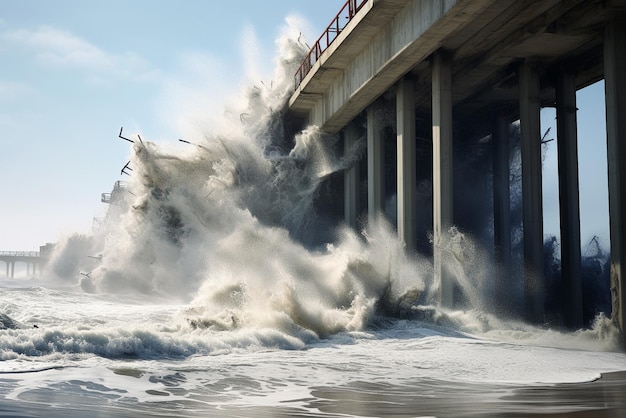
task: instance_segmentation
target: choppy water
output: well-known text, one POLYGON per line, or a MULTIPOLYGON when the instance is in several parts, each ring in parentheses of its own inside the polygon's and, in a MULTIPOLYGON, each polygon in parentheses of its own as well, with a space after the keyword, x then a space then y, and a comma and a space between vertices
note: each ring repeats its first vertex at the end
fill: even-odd
MULTIPOLYGON (((340 332, 323 339, 302 333, 268 327, 217 330, 190 326, 190 307, 156 299, 90 294, 75 289, 53 290, 38 286, 18 287, 19 281, 3 282, 0 309, 16 321, 17 329, 0 330, 0 411, 17 415, 80 416, 95 410, 99 416, 169 415, 258 416, 337 416, 344 414, 367 416, 416 416, 430 414, 441 416, 482 416, 487 413, 560 412, 590 408, 599 400, 567 396, 567 392, 542 399, 540 391, 559 393, 559 384, 591 382, 607 372, 626 370, 626 354, 604 351, 602 336, 594 331, 564 334, 509 322, 508 329, 477 330, 489 320, 471 312, 450 312, 451 317, 462 317, 463 325, 445 328, 427 321, 382 319, 361 330, 340 332)), ((625 407, 622 397, 606 400, 599 407, 625 407)), ((579 393, 589 395, 591 389, 582 387, 579 393)))
POLYGON ((282 48, 273 82, 248 88, 246 107, 225 112, 223 132, 190 132, 183 142, 154 143, 134 134, 130 158, 131 176, 114 201, 101 229, 90 236, 68 236, 58 243, 43 278, 7 280, 0 283, 0 415, 23 416, 475 416, 535 413, 561 413, 592 409, 624 412, 624 378, 618 374, 594 383, 604 373, 626 371, 626 355, 618 350, 616 332, 602 316, 592 329, 568 334, 490 315, 492 275, 487 253, 457 230, 451 237, 445 250, 466 299, 463 311, 435 308, 431 260, 418 254, 406 254, 391 225, 382 217, 371 221, 363 231, 353 231, 324 218, 315 207, 320 186, 333 173, 339 173, 363 156, 363 140, 345 153, 337 153, 337 139, 311 126, 291 138, 282 122, 282 109, 291 88, 291 76, 307 49, 287 36, 279 42, 282 48))

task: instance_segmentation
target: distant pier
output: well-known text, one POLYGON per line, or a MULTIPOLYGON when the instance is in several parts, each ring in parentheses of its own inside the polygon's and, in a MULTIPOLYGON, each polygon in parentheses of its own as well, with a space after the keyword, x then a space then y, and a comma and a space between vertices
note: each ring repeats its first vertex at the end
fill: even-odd
POLYGON ((24 263, 26 266, 26 274, 29 275, 41 274, 44 266, 55 244, 46 244, 45 246, 41 246, 39 251, 0 251, 0 260, 6 264, 6 277, 15 278, 15 267, 17 263, 24 263))
POLYGON ((6 277, 15 278, 15 267, 16 263, 25 263, 27 268, 27 275, 33 274, 41 270, 41 262, 40 253, 37 251, 0 251, 0 261, 4 261, 6 265, 6 277))

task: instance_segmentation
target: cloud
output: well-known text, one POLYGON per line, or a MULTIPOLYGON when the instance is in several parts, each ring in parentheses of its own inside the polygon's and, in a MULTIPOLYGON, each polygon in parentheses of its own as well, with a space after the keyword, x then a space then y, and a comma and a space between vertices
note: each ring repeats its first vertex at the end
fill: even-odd
POLYGON ((29 48, 35 55, 38 60, 48 66, 62 68, 73 68, 110 74, 125 77, 134 77, 138 72, 140 77, 145 77, 145 73, 149 72, 148 63, 137 54, 129 52, 118 54, 108 53, 87 41, 64 30, 49 26, 41 26, 33 30, 21 29, 0 33, 0 39, 4 44, 22 48, 29 48))

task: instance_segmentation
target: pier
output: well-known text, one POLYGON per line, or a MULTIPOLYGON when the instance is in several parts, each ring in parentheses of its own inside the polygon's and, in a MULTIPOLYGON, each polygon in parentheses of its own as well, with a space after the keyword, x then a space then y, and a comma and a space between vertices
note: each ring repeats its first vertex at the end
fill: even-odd
POLYGON ((518 315, 535 324, 545 324, 546 283, 544 278, 542 172, 540 110, 545 107, 556 108, 559 180, 561 263, 563 287, 562 310, 563 325, 574 330, 583 326, 582 313, 581 251, 578 177, 585 174, 578 171, 576 91, 603 79, 605 84, 610 224, 610 273, 613 320, 624 337, 626 329, 626 224, 621 219, 626 210, 626 142, 626 0, 349 0, 317 41, 294 76, 294 92, 289 101, 289 117, 301 125, 314 124, 343 138, 346 149, 360 138, 367 138, 367 155, 363 164, 346 171, 343 182, 345 222, 353 227, 384 210, 385 201, 395 194, 397 233, 409 252, 430 245, 441 305, 454 306, 459 298, 451 273, 446 268, 444 249, 450 228, 455 224, 470 230, 477 222, 467 214, 472 200, 464 196, 458 166, 472 164, 464 158, 481 146, 490 154, 491 164, 474 183, 490 182, 491 197, 477 192, 472 199, 492 201, 492 206, 483 218, 492 218, 496 297, 503 310, 511 309, 504 297, 512 292, 513 277, 522 277, 524 296, 518 315), (509 183, 512 124, 518 127, 521 155, 521 170, 523 241, 522 264, 516 272, 511 259, 511 187, 509 183), (428 208, 418 206, 416 191, 423 180, 430 184, 432 195, 428 208), (427 232, 432 232, 432 243, 423 243, 427 232), (379 117, 386 112, 394 115, 391 119, 379 117), (396 179, 385 178, 393 171, 396 179))
POLYGON ((13 278, 15 277, 15 267, 17 263, 24 263, 26 266, 26 274, 29 275, 41 274, 45 265, 55 246, 52 242, 39 247, 40 251, 0 251, 0 261, 4 262, 6 266, 6 277, 13 278))
POLYGON ((34 274, 38 271, 41 272, 41 261, 40 252, 36 251, 0 251, 0 260, 6 263, 6 277, 15 278, 15 267, 16 263, 25 263, 27 270, 26 275, 34 274))

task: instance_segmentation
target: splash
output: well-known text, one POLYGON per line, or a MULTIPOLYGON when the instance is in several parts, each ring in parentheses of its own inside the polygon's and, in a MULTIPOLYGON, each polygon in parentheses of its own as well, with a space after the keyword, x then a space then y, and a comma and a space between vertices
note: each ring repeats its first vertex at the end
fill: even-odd
POLYGON ((281 51, 273 82, 247 89, 247 108, 237 112, 231 110, 226 117, 239 113, 227 133, 203 136, 173 144, 157 144, 135 135, 129 166, 132 174, 116 207, 117 215, 108 217, 105 226, 92 237, 73 237, 61 244, 51 264, 58 277, 72 277, 81 272, 79 284, 83 291, 151 295, 191 304, 184 315, 190 327, 215 330, 231 330, 241 328, 269 328, 304 336, 326 336, 342 331, 363 329, 379 312, 397 312, 416 302, 422 293, 430 273, 429 263, 406 256, 391 226, 382 218, 368 226, 365 235, 337 225, 329 229, 329 221, 316 214, 314 204, 322 181, 357 161, 363 149, 362 141, 346 155, 338 156, 335 150, 338 139, 311 126, 289 138, 284 121, 285 105, 292 89, 292 75, 307 51, 299 42, 287 38, 280 41, 281 51))
MULTIPOLYGON (((536 328, 501 319, 488 312, 493 311, 492 256, 471 235, 454 227, 444 237, 442 257, 454 280, 460 302, 455 312, 433 305, 436 289, 430 260, 417 254, 407 254, 388 219, 382 216, 369 222, 366 229, 359 233, 319 214, 315 206, 323 181, 360 161, 365 145, 363 138, 341 156, 337 151, 338 138, 311 126, 295 134, 285 120, 286 104, 293 87, 292 76, 308 49, 293 38, 285 37, 279 41, 280 51, 273 82, 247 88, 245 108, 226 111, 222 134, 203 133, 172 144, 153 143, 135 135, 130 158, 131 176, 122 189, 102 228, 92 236, 71 236, 59 244, 48 267, 60 280, 73 283, 86 292, 150 296, 188 305, 180 318, 188 330, 201 332, 255 330, 270 330, 305 341, 343 332, 361 330, 381 322, 381 317, 415 319, 481 336, 558 344, 564 334, 536 328)), ((598 317, 593 328, 568 342, 602 340, 601 349, 614 349, 618 337, 605 317, 598 317)))

